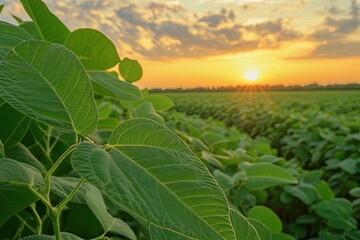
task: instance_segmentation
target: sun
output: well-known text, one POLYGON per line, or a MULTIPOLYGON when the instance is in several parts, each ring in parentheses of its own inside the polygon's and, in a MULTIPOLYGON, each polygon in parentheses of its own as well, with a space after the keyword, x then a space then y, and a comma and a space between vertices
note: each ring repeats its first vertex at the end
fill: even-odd
POLYGON ((259 76, 260 75, 258 70, 256 69, 249 69, 245 71, 244 74, 245 79, 249 81, 254 81, 258 80, 259 76))

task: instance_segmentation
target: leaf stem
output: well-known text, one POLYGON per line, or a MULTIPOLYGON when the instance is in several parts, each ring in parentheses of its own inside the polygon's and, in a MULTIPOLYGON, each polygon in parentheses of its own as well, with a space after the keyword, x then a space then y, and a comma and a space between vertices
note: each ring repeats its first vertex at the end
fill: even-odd
POLYGON ((51 182, 51 177, 52 175, 65 158, 75 149, 78 144, 73 144, 75 145, 71 145, 59 158, 49 170, 46 175, 45 178, 45 187, 44 193, 50 203, 49 198, 49 197, 51 182))
POLYGON ((36 234, 41 235, 42 233, 42 221, 38 213, 37 212, 36 207, 36 203, 32 203, 30 207, 34 215, 35 220, 37 224, 36 234))
POLYGON ((41 200, 47 208, 51 208, 52 206, 50 202, 51 201, 47 201, 49 200, 47 199, 40 193, 35 189, 31 187, 28 188, 32 191, 33 194, 39 198, 39 200, 41 200))
POLYGON ((22 218, 19 214, 15 214, 16 217, 20 220, 22 224, 28 228, 31 232, 36 233, 36 230, 26 222, 26 220, 22 218))
POLYGON ((0 141, 0 156, 1 158, 5 158, 6 157, 3 144, 1 140, 0 141))
POLYGON ((79 136, 76 130, 75 132, 75 144, 79 143, 79 136))
POLYGON ((24 223, 22 223, 13 237, 12 240, 16 240, 21 238, 21 235, 24 229, 24 225, 25 227, 24 223))
POLYGON ((67 197, 67 198, 58 205, 57 208, 59 212, 59 216, 60 215, 63 209, 76 193, 82 184, 85 180, 86 179, 81 179, 76 186, 67 197))

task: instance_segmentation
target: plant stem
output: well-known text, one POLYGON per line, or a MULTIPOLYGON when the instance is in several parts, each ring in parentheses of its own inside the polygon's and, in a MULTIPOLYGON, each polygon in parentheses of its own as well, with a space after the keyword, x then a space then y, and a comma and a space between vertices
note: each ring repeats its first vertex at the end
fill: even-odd
POLYGON ((44 204, 47 208, 51 208, 52 206, 50 202, 51 201, 47 201, 49 200, 47 199, 40 193, 33 188, 31 187, 29 187, 29 188, 35 196, 37 196, 44 204))
POLYGON ((52 220, 53 224, 54 231, 55 237, 56 240, 61 240, 60 220, 60 213, 58 209, 59 208, 53 207, 52 208, 48 208, 50 219, 52 220))
POLYGON ((0 141, 0 157, 5 158, 6 157, 3 144, 1 140, 0 141))
POLYGON ((30 207, 34 215, 35 220, 37 224, 36 234, 41 235, 42 231, 42 221, 39 215, 36 210, 36 203, 33 203, 30 207))
POLYGON ((16 240, 21 238, 21 235, 24 229, 24 225, 25 227, 24 223, 22 224, 21 225, 18 229, 14 236, 13 236, 12 240, 16 240))
POLYGON ((75 149, 78 144, 73 144, 75 145, 70 146, 59 158, 49 170, 46 175, 45 178, 45 195, 49 202, 49 196, 51 184, 51 177, 52 175, 65 158, 75 149))
POLYGON ((76 186, 67 197, 65 200, 60 203, 61 204, 57 206, 58 212, 59 210, 59 215, 60 215, 63 209, 76 193, 82 184, 85 180, 86 179, 81 179, 76 186))

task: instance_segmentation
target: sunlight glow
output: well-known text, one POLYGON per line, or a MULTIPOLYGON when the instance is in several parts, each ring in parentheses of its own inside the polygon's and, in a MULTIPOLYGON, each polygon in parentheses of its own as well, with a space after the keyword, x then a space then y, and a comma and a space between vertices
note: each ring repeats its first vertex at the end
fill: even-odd
POLYGON ((249 69, 245 71, 244 76, 246 80, 251 81, 256 81, 259 77, 259 71, 255 69, 249 69))

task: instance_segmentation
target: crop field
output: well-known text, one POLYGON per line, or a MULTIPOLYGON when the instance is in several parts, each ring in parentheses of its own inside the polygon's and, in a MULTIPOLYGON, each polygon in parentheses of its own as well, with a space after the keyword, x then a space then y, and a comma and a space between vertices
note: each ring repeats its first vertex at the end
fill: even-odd
POLYGON ((113 42, 100 31, 88 28, 77 29, 72 31, 51 12, 42 0, 20 0, 29 21, 13 15, 17 24, 0 20, 0 239, 49 240, 113 239, 120 240, 359 240, 360 200, 360 91, 249 92, 155 93, 138 87, 134 83, 142 78, 142 67, 138 61, 119 55, 113 42))
POLYGON ((360 171, 360 91, 306 91, 252 92, 192 92, 166 93, 174 101, 176 113, 169 118, 179 132, 194 148, 202 159, 215 169, 214 174, 225 190, 234 205, 246 212, 255 205, 263 204, 276 212, 288 233, 297 239, 358 239, 357 225, 360 217, 359 193, 360 171), (299 180, 298 184, 271 188, 247 186, 248 192, 239 183, 237 177, 247 163, 261 163, 275 164, 285 167, 299 180), (242 139, 235 143, 231 139, 242 139), (321 238, 315 238, 318 233, 321 238), (180 116, 178 112, 185 114, 180 116))

